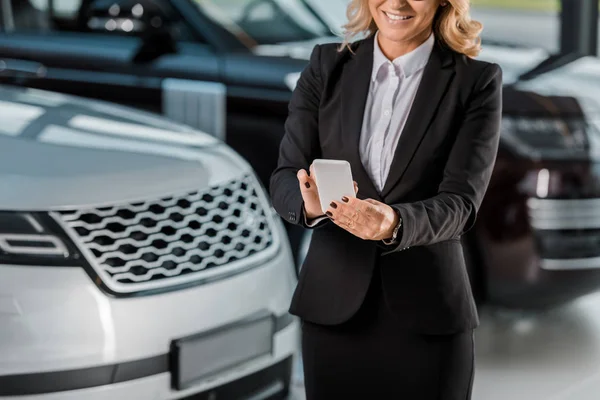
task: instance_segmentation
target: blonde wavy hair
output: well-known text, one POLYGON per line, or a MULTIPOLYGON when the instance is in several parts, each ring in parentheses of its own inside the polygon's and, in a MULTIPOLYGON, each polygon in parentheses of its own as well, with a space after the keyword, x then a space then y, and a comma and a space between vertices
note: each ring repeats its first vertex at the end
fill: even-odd
MULTIPOLYGON (((433 28, 436 38, 452 50, 470 57, 476 57, 481 49, 481 40, 479 36, 483 28, 481 23, 470 18, 470 0, 442 0, 447 5, 439 7, 433 21, 433 28)), ((347 10, 348 23, 344 27, 344 42, 341 48, 349 46, 351 40, 362 34, 373 35, 378 29, 369 9, 368 0, 352 0, 349 4, 347 10)))

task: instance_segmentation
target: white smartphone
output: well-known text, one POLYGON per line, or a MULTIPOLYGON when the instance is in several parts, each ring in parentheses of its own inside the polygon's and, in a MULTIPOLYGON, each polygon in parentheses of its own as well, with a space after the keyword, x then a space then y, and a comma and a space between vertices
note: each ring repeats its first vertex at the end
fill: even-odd
POLYGON ((342 197, 355 197, 354 185, 353 180, 350 163, 347 161, 339 160, 317 159, 313 161, 314 176, 319 194, 321 206, 323 213, 329 208, 332 201, 341 201, 342 197))

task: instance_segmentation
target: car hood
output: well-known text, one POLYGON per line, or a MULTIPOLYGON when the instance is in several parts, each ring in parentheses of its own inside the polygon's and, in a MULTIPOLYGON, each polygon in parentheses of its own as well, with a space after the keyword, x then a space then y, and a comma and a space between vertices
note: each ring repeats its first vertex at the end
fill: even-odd
POLYGON ((334 43, 341 43, 340 38, 334 37, 323 37, 317 39, 306 41, 291 42, 263 45, 259 45, 253 48, 253 52, 258 55, 264 56, 287 57, 303 60, 309 60, 312 51, 315 45, 319 44, 334 43))
MULTIPOLYGON (((485 44, 478 59, 499 64, 503 71, 503 79, 505 84, 515 83, 521 74, 528 71, 548 57, 548 53, 544 50, 540 49, 509 47, 487 44, 485 44)), ((316 44, 335 43, 340 43, 341 39, 337 37, 325 37, 308 41, 283 43, 272 45, 261 45, 254 48, 253 50, 256 55, 275 57, 288 57, 301 60, 309 60, 312 50, 316 44)))
POLYGON ((583 57, 555 69, 536 76, 532 79, 519 81, 514 85, 514 89, 527 93, 532 93, 541 98, 556 98, 567 99, 577 104, 577 108, 581 110, 581 114, 585 116, 588 120, 596 122, 600 119, 600 59, 593 57, 583 57))
POLYGON ((109 205, 139 201, 191 190, 198 190, 237 176, 249 169, 246 163, 234 152, 211 136, 155 115, 111 104, 36 90, 2 87, 0 91, 0 146, 3 155, 0 159, 0 210, 47 210, 109 205))

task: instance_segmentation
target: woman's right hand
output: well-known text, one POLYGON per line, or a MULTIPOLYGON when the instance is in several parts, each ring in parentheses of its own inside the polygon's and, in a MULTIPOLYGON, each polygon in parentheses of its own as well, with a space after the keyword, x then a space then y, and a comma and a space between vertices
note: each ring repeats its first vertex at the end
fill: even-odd
MULTIPOLYGON (((325 215, 321 208, 319 195, 314 177, 315 175, 313 167, 311 163, 310 170, 310 174, 306 172, 306 170, 302 169, 298 171, 297 176, 299 183, 301 192, 304 202, 304 209, 307 220, 312 220, 325 215)), ((358 186, 356 181, 354 181, 354 190, 356 195, 358 192, 358 186)))
POLYGON ((305 211, 307 220, 312 220, 324 215, 323 211, 321 209, 320 200, 316 183, 314 179, 314 169, 311 164, 310 171, 310 176, 306 170, 302 169, 298 171, 297 175, 303 200, 304 200, 304 211, 305 211))

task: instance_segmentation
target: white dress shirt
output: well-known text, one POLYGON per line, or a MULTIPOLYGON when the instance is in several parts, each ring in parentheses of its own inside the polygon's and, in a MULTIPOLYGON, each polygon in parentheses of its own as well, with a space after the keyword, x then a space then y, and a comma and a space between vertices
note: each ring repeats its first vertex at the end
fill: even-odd
MULTIPOLYGON (((381 192, 387 179, 399 139, 407 119, 423 74, 424 69, 429 59, 435 42, 433 34, 422 44, 414 50, 391 61, 384 55, 378 43, 378 31, 374 39, 373 65, 368 95, 365 107, 359 147, 361 161, 376 188, 381 192)), ((314 226, 327 217, 322 217, 306 223, 309 226, 314 226)))
POLYGON ((422 77, 424 68, 428 61, 434 45, 434 38, 433 34, 422 44, 414 50, 391 61, 384 55, 378 43, 378 32, 374 41, 374 53, 372 74, 370 87, 365 109, 360 140, 360 153, 361 161, 376 188, 381 192, 387 179, 399 139, 406 122, 422 77))

